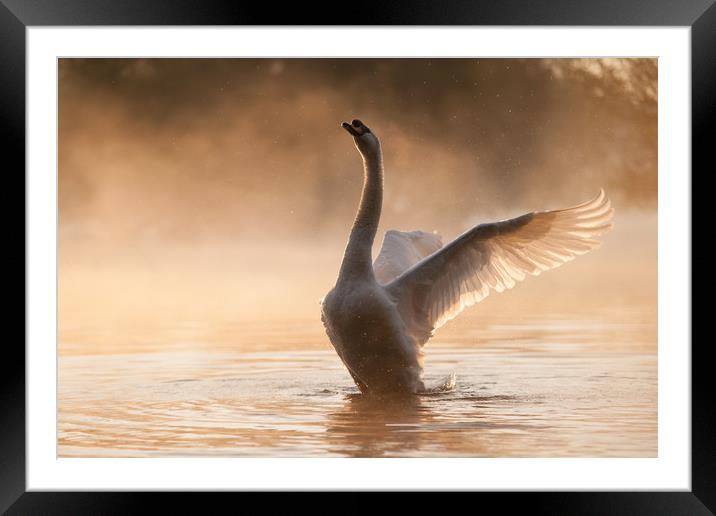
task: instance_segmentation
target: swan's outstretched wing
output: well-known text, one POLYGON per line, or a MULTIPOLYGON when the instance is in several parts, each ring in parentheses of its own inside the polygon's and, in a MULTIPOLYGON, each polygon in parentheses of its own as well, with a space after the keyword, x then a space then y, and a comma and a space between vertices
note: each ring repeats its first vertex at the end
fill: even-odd
POLYGON ((457 315, 466 307, 481 301, 493 290, 501 292, 512 287, 528 275, 536 276, 571 260, 576 256, 598 247, 599 241, 594 238, 610 229, 614 211, 603 190, 591 201, 568 209, 529 213, 514 219, 479 225, 468 231, 446 246, 418 263, 388 284, 386 288, 396 301, 409 332, 423 345, 433 331, 457 315))
POLYGON ((374 270, 377 281, 382 284, 387 284, 424 258, 442 247, 442 242, 440 236, 436 234, 419 231, 404 232, 395 230, 390 230, 386 232, 380 252, 374 263, 374 270))

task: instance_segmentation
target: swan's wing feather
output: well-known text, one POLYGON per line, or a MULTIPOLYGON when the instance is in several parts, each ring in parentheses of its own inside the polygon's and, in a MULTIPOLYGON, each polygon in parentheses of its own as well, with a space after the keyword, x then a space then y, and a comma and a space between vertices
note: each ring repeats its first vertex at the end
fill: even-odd
POLYGON ((424 258, 442 247, 442 242, 440 236, 436 234, 419 231, 406 232, 394 230, 390 230, 386 232, 380 252, 374 263, 374 271, 377 281, 382 284, 387 284, 424 258))
POLYGON ((590 201, 568 209, 529 213, 510 220, 478 225, 465 233, 446 246, 418 263, 388 284, 386 288, 396 301, 409 332, 423 344, 435 330, 457 315, 466 307, 481 301, 493 290, 501 292, 512 287, 528 275, 536 276, 571 260, 576 256, 598 247, 599 241, 594 238, 611 229, 613 210, 602 189, 598 196, 590 201))

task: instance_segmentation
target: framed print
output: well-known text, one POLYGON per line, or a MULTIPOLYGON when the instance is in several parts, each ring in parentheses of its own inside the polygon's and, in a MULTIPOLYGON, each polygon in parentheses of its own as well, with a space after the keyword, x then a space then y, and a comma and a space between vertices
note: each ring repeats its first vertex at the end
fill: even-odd
POLYGON ((282 17, 221 7, 201 9, 155 2, 134 10, 68 1, 60 7, 6 1, 1 10, 9 44, 0 49, 7 73, 2 102, 9 151, 26 171, 26 343, 5 379, 2 508, 11 514, 131 511, 146 499, 109 491, 474 491, 529 491, 518 499, 538 512, 706 514, 714 507, 713 452, 703 350, 691 344, 691 166, 703 166, 712 104, 715 8, 708 2, 644 10, 627 2, 617 12, 605 3, 566 8, 470 7, 359 8, 354 24, 280 25, 282 17))

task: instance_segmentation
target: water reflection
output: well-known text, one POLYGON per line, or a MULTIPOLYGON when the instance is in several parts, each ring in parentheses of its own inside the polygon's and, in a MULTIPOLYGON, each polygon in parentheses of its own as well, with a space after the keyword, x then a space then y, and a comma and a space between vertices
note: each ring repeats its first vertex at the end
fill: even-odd
POLYGON ((358 394, 348 394, 342 407, 329 415, 326 429, 328 441, 334 446, 343 450, 348 457, 381 457, 387 454, 397 455, 420 449, 425 433, 417 430, 435 420, 431 410, 420 396, 404 396, 393 398, 383 398, 358 394))
POLYGON ((656 355, 641 342, 632 342, 635 336, 649 337, 620 321, 581 325, 564 321, 548 320, 487 326, 478 343, 466 336, 450 345, 433 345, 428 356, 426 384, 433 385, 452 371, 457 372, 457 386, 451 391, 428 396, 381 398, 360 395, 333 351, 266 351, 260 346, 252 353, 227 352, 227 346, 197 352, 196 345, 151 353, 60 356, 58 445, 60 456, 79 456, 390 457, 647 457, 657 455, 657 396, 656 355))

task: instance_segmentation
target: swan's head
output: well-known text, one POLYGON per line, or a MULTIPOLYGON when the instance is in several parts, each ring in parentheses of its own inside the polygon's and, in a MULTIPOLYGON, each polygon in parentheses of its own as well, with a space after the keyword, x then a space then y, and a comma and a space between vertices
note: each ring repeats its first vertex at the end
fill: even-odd
POLYGON ((341 124, 343 128, 353 136, 356 147, 363 156, 364 158, 373 157, 377 157, 380 153, 380 143, 378 139, 367 126, 359 120, 355 119, 349 124, 345 122, 341 124))

